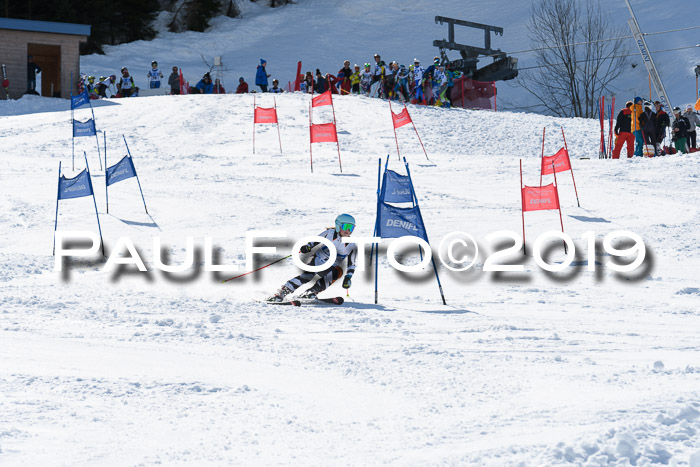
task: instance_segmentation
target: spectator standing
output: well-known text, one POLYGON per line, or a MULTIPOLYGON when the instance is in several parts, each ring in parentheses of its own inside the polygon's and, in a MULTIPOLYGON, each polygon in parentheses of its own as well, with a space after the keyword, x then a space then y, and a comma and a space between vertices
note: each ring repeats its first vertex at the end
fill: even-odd
POLYGON ((682 115, 680 107, 675 107, 673 110, 675 120, 674 121, 672 129, 672 140, 674 141, 675 149, 680 152, 686 153, 688 152, 687 141, 687 136, 690 123, 687 118, 682 115))
MULTIPOLYGON (((639 122, 641 126, 643 138, 645 144, 651 144, 655 149, 656 145, 656 137, 657 131, 656 116, 651 107, 651 102, 644 105, 644 110, 639 117, 639 122)), ((651 156, 654 154, 643 154, 646 156, 651 156)))
POLYGON ((633 105, 631 109, 632 113, 631 129, 633 134, 635 137, 636 147, 634 153, 635 157, 642 157, 643 153, 643 146, 644 142, 643 139, 641 126, 639 120, 639 118, 643 112, 642 107, 642 103, 643 101, 641 97, 638 96, 634 98, 633 105))
POLYGON ((403 102, 408 102, 409 90, 408 82, 409 80, 409 71, 404 65, 400 65, 396 77, 396 87, 397 95, 401 96, 403 102))
POLYGON ((350 75, 351 91, 354 94, 359 94, 360 92, 361 73, 359 64, 355 64, 353 73, 350 75))
POLYGON ((350 60, 345 60, 342 68, 338 72, 337 76, 340 82, 339 91, 341 95, 346 95, 350 94, 351 88, 351 80, 350 78, 353 72, 350 67, 350 60))
POLYGON ((697 112, 695 112, 692 105, 688 103, 686 110, 682 115, 689 121, 689 126, 688 135, 689 141, 688 143, 689 149, 696 149, 697 140, 697 134, 696 129, 699 124, 700 126, 700 119, 697 112))
POLYGON ((32 54, 28 56, 27 73, 27 91, 29 92, 36 93, 36 75, 41 73, 41 67, 35 63, 34 63, 32 54))
POLYGON ((245 81, 243 77, 240 77, 239 80, 239 85, 238 85, 235 93, 238 94, 244 93, 248 93, 249 91, 248 85, 245 81))
POLYGON ((364 63, 364 70, 361 75, 360 84, 363 93, 368 96, 370 95, 371 87, 373 76, 370 63, 364 63))
POLYGON ((628 158, 632 158, 634 154, 634 147, 635 137, 631 131, 632 115, 632 110, 633 102, 628 100, 624 109, 621 110, 617 116, 616 121, 615 129, 614 129, 616 137, 615 144, 612 155, 612 159, 619 159, 620 154, 623 144, 626 143, 628 158))
POLYGON ((161 83, 161 79, 164 77, 162 73, 158 68, 158 64, 156 61, 152 61, 151 64, 152 69, 148 71, 147 77, 149 80, 149 89, 155 89, 160 88, 161 83))
POLYGON ((170 86, 171 91, 171 95, 180 95, 180 80, 177 66, 173 66, 172 71, 168 79, 168 83, 170 86))
POLYGON ((214 80, 213 93, 216 94, 226 94, 226 92, 223 86, 218 78, 214 80))
POLYGON ((122 67, 121 70, 122 75, 117 85, 118 95, 121 97, 131 97, 137 93, 137 89, 134 82, 133 77, 131 77, 126 67, 122 67))
POLYGON ((375 65, 371 84, 375 89, 378 97, 383 97, 384 93, 384 80, 386 68, 385 62, 381 60, 380 54, 374 54, 375 65))
POLYGON ((271 75, 267 73, 266 68, 266 60, 260 58, 260 65, 257 67, 255 84, 261 88, 262 92, 267 92, 268 83, 268 79, 271 75))
POLYGON ((423 67, 420 65, 420 61, 415 57, 413 70, 414 76, 414 84, 415 98, 418 103, 424 102, 425 98, 423 92, 423 80, 425 71, 423 67))
POLYGON ((327 89, 327 79, 321 74, 320 69, 316 69, 316 82, 314 90, 316 93, 320 94, 324 93, 327 89))
POLYGON ((659 100, 654 103, 656 110, 656 154, 660 156, 665 154, 663 147, 663 143, 666 136, 666 130, 670 125, 670 120, 668 114, 664 111, 663 106, 659 100))
POLYGON ((283 91, 284 90, 279 87, 279 82, 277 79, 273 79, 272 82, 272 88, 268 91, 271 93, 282 93, 283 91))
POLYGON ((300 84, 300 88, 304 92, 309 93, 313 93, 314 89, 314 84, 315 86, 313 75, 311 71, 307 71, 305 75, 303 83, 300 84))

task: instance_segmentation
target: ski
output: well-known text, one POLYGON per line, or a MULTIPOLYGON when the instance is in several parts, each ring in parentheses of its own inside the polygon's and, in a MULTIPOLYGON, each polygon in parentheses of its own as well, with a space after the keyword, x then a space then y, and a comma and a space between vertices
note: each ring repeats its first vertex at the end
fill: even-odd
POLYGON ((343 297, 337 296, 339 297, 325 298, 314 298, 306 299, 302 298, 294 299, 292 300, 298 302, 301 304, 318 304, 322 303, 324 304, 328 304, 343 305, 344 301, 343 297))
POLYGON ((334 297, 330 298, 309 298, 311 299, 296 298, 279 302, 267 301, 263 302, 272 305, 290 305, 297 306, 319 304, 341 305, 344 303, 344 299, 341 297, 334 297))
POLYGON ((273 305, 286 305, 301 306, 301 302, 297 300, 286 300, 284 301, 279 302, 271 301, 264 301, 262 302, 268 304, 273 305))

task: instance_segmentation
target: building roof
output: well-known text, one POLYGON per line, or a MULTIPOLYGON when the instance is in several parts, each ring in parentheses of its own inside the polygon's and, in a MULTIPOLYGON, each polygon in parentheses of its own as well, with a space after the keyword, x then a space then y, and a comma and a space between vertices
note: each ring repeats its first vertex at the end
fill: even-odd
POLYGON ((18 30, 23 31, 40 32, 71 35, 89 36, 91 31, 91 26, 79 24, 41 21, 36 21, 20 19, 0 18, 0 29, 18 30))

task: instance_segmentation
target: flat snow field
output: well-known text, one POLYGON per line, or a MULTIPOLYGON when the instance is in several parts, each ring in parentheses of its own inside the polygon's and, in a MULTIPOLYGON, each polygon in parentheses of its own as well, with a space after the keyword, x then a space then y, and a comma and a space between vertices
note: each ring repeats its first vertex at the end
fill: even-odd
MULTIPOLYGON (((277 96, 282 151, 274 125, 257 125, 253 155, 252 95, 149 97, 95 103, 97 129, 105 131, 109 166, 126 154, 122 134, 127 138, 148 208, 146 215, 135 178, 110 186, 107 214, 104 182, 94 138, 76 138, 73 169, 69 102, 29 96, 0 106, 0 465, 221 465, 240 464, 373 465, 700 465, 700 189, 700 153, 647 159, 598 160, 598 121, 498 112, 408 107, 430 159, 426 158, 410 125, 397 129, 400 151, 407 160, 433 248, 455 230, 472 234, 481 249, 475 265, 464 273, 438 266, 447 304, 443 306, 431 267, 418 274, 400 274, 387 263, 385 240, 379 260, 379 304, 374 304, 374 268, 356 273, 344 306, 272 306, 259 302, 299 271, 289 259, 224 285, 220 281, 237 273, 204 272, 201 247, 195 256, 196 266, 179 273, 164 273, 155 267, 154 238, 161 238, 166 263, 185 262, 188 236, 199 246, 211 236, 218 263, 245 266, 245 234, 252 230, 285 230, 288 239, 268 242, 279 250, 256 258, 257 267, 289 254, 296 239, 324 231, 342 211, 357 217, 355 236, 371 237, 375 219, 378 158, 391 154, 390 168, 405 174, 397 155, 387 102, 355 96, 334 97, 343 169, 340 173, 335 145, 315 144, 313 174, 309 169, 308 95, 288 94, 277 96), (547 231, 561 229, 557 211, 528 212, 525 216, 528 256, 515 252, 504 260, 524 264, 524 272, 484 272, 484 262, 497 245, 486 236, 505 229, 521 235, 519 158, 526 185, 539 185, 542 127, 546 127, 545 155, 554 154, 563 144, 560 127, 564 127, 581 206, 577 204, 570 172, 558 174, 564 229, 576 243, 576 261, 559 273, 546 273, 532 258, 534 240, 547 231), (102 256, 67 259, 62 272, 55 271, 52 247, 59 161, 68 177, 84 168, 83 151, 87 152, 107 254, 111 254, 121 236, 132 240, 149 272, 126 266, 105 272, 102 256), (641 236, 648 256, 634 274, 614 273, 603 250, 603 237, 621 229, 641 236), (583 233, 595 232, 597 253, 589 255, 583 233)), ((60 201, 58 230, 97 230, 92 198, 60 201)), ((566 259, 561 243, 551 239, 550 264, 566 259)), ((330 107, 315 109, 315 122, 331 121, 330 107)), ((403 252, 406 264, 420 261, 412 248, 403 252)), ((347 295, 337 282, 325 295, 347 295)), ((257 103, 271 108, 273 97, 265 94, 257 103)), ((91 113, 81 107, 75 117, 84 121, 91 113)))

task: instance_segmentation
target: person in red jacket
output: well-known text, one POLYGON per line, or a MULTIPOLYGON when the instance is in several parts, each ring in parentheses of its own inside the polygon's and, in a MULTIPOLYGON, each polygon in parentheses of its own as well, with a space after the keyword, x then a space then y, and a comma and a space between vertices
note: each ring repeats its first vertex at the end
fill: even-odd
POLYGON ((224 94, 226 93, 225 89, 221 83, 219 79, 215 79, 214 88, 214 94, 224 94))
POLYGON ((353 73, 350 67, 350 61, 345 59, 343 66, 339 71, 337 75, 337 79, 340 83, 340 87, 339 91, 341 95, 346 95, 350 94, 351 88, 351 84, 350 77, 353 73))
POLYGON ((248 85, 245 81, 243 77, 239 77, 239 84, 236 90, 236 94, 244 93, 248 93, 248 85))
POLYGON ((632 109, 633 103, 628 101, 624 109, 621 110, 616 119, 615 132, 617 136, 612 156, 613 159, 619 159, 623 144, 627 144, 627 150, 628 158, 633 158, 634 150, 635 137, 631 131, 632 117, 632 109))

